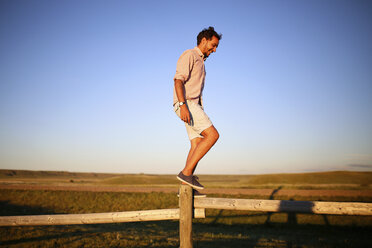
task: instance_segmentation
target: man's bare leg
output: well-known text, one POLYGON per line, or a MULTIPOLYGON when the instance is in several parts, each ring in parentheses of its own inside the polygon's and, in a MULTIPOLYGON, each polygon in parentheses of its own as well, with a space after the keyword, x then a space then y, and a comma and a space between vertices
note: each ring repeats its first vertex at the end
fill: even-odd
POLYGON ((182 172, 185 176, 189 176, 192 175, 196 167, 196 166, 201 159, 211 148, 216 142, 217 141, 219 137, 219 133, 218 132, 213 125, 212 126, 203 131, 201 134, 204 138, 198 138, 191 140, 191 147, 187 158, 186 165, 182 172))
MULTIPOLYGON (((198 145, 202 140, 204 138, 198 137, 196 138, 195 138, 190 141, 191 145, 190 152, 189 150, 188 156, 186 161, 186 165, 187 164, 193 153, 198 145)), ((197 165, 198 164, 196 164, 191 174, 193 174, 195 169, 197 165)), ((181 183, 184 184, 186 183, 181 183)))

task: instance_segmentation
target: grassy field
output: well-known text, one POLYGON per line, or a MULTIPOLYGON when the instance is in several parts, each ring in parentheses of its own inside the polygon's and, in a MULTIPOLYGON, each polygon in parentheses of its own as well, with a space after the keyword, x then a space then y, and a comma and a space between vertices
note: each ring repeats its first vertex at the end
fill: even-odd
MULTIPOLYGON (((207 210, 207 218, 193 221, 195 247, 368 247, 372 244, 369 236, 372 230, 372 217, 364 216, 342 216, 276 213, 274 214, 259 212, 216 210, 207 210)), ((178 247, 178 221, 161 221, 159 222, 149 222, 114 224, 62 226, 18 227, 0 227, 0 247, 178 247)), ((0 195, 1 215, 55 214, 60 213, 82 213, 124 211, 147 209, 176 208, 179 200, 175 194, 165 193, 125 193, 101 192, 46 191, 1 190, 0 195)), ((338 200, 333 198, 322 197, 316 200, 338 200)), ((312 200, 299 197, 293 200, 312 200)), ((242 194, 239 198, 248 198, 242 194)), ((217 197, 227 197, 222 194, 217 197)))
MULTIPOLYGON (((252 247, 259 248, 276 247, 291 248, 300 247, 304 248, 341 247, 372 247, 372 216, 339 216, 290 213, 275 213, 219 210, 207 209, 206 218, 194 220, 193 229, 194 247, 252 247)), ((178 247, 178 221, 159 221, 131 223, 87 225, 19 227, 0 227, 0 247, 144 247, 178 247)), ((170 208, 178 208, 178 199, 175 193, 152 192, 148 193, 92 192, 37 190, 0 189, 0 216, 21 215, 91 213, 170 208)), ((222 182, 230 187, 270 187, 270 185, 286 185, 290 188, 306 187, 313 188, 319 187, 326 188, 342 187, 357 191, 361 189, 370 189, 372 173, 330 172, 328 173, 293 174, 245 176, 224 176, 202 175, 203 183, 216 186, 222 182)), ((133 175, 55 172, 16 172, 2 170, 0 174, 1 183, 8 184, 12 182, 49 184, 54 183, 125 185, 130 182, 136 185, 148 185, 149 187, 171 185, 174 175, 133 175)), ((285 196, 239 195, 209 195, 213 197, 224 197, 266 199, 293 200, 348 201, 372 202, 372 196, 303 196, 297 195, 289 197, 285 196)))

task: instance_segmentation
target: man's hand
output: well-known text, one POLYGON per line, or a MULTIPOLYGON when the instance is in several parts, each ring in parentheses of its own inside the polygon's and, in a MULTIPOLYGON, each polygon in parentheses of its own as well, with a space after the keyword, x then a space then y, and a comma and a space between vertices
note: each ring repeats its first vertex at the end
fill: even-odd
POLYGON ((184 105, 180 106, 180 116, 181 120, 189 124, 191 123, 191 116, 188 108, 186 104, 182 104, 184 105))
MULTIPOLYGON (((175 79, 175 89, 178 100, 180 102, 186 103, 185 91, 184 82, 178 79, 175 79)), ((180 106, 180 116, 181 120, 189 124, 191 124, 191 115, 187 105, 185 104, 184 104, 180 106)))

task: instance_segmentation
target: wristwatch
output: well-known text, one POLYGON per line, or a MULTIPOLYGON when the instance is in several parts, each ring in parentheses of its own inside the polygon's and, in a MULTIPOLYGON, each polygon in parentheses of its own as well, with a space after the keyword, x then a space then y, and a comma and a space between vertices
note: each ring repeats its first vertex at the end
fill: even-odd
POLYGON ((185 104, 185 102, 179 102, 179 106, 181 106, 185 104))

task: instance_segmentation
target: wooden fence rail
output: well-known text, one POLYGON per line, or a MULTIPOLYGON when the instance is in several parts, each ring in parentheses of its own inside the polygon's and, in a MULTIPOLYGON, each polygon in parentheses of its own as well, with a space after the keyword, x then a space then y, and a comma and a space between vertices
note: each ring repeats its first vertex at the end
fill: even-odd
POLYGON ((259 211, 268 212, 287 212, 310 213, 319 214, 342 215, 372 215, 372 203, 346 202, 331 202, 309 201, 297 201, 275 200, 266 200, 244 199, 222 198, 196 198, 194 201, 194 208, 207 208, 216 209, 237 210, 259 211))
MULTIPOLYGON (((115 223, 126 222, 152 221, 167 220, 176 220, 180 218, 180 209, 160 209, 158 210, 132 211, 120 212, 104 213, 82 214, 67 214, 45 215, 14 216, 4 216, 0 217, 0 226, 13 226, 58 225, 87 224, 115 223)), ((205 211, 202 209, 195 209, 194 214, 194 218, 205 218, 205 211)))

